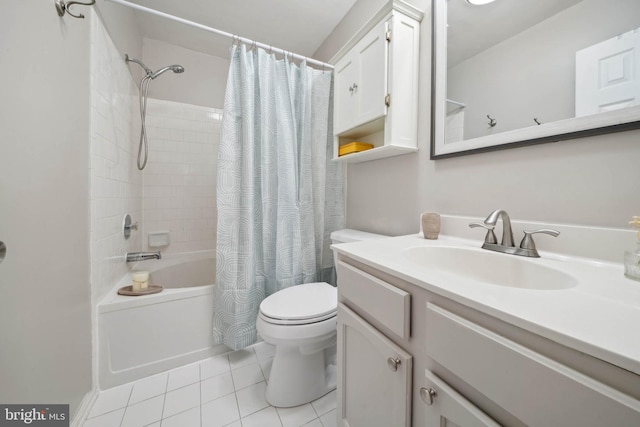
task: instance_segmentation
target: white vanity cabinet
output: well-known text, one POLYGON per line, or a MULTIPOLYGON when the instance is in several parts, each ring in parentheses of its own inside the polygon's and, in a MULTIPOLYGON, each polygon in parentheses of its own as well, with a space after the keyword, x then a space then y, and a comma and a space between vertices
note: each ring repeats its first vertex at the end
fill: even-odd
POLYGON ((479 409, 460 394, 454 389, 430 371, 426 369, 425 376, 424 386, 420 388, 420 395, 423 401, 429 408, 423 412, 425 416, 425 421, 423 425, 427 426, 450 427, 460 426, 469 427, 499 427, 500 425, 479 409))
POLYGON ((634 373, 471 308, 454 300, 446 293, 439 293, 387 268, 383 270, 367 264, 366 257, 350 257, 348 253, 338 251, 338 426, 358 427, 518 426, 640 426, 640 376, 634 373), (389 358, 399 358, 398 376, 391 375, 389 358), (409 411, 406 419, 401 417, 400 406, 409 411))
POLYGON ((391 0, 330 60, 335 64, 334 101, 334 158, 351 162, 363 161, 417 151, 417 120, 419 41, 419 27, 423 13, 401 0, 391 0), (361 142, 373 144, 373 149, 358 153, 349 154, 339 157, 339 147, 352 142, 361 142))
MULTIPOLYGON (((426 355, 441 366, 508 412, 527 426, 549 426, 553 425, 572 426, 640 426, 640 401, 560 361, 536 351, 533 344, 526 345, 516 342, 477 323, 432 303, 426 303, 426 355)), ((635 377, 637 392, 640 392, 640 380, 635 377)))
POLYGON ((345 263, 339 262, 338 268, 341 279, 338 313, 338 335, 337 339, 338 371, 337 415, 339 426, 380 426, 411 427, 411 390, 413 371, 413 357, 388 336, 402 340, 409 337, 410 294, 345 263), (384 334, 357 313, 369 316, 374 316, 389 336, 384 334))

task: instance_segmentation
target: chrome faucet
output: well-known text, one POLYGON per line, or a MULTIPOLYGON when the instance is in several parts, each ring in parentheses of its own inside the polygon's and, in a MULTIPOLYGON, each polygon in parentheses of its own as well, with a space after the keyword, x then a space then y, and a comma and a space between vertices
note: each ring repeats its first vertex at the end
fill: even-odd
POLYGON ((160 251, 156 252, 134 252, 125 254, 125 258, 126 262, 132 262, 148 260, 153 259, 161 259, 161 255, 160 251))
POLYGON ((540 233, 551 235, 556 238, 560 233, 558 231, 550 229, 542 229, 531 231, 524 231, 524 236, 518 248, 514 244, 513 235, 510 218, 506 211, 501 209, 497 209, 490 214, 482 223, 469 223, 470 228, 482 227, 488 230, 482 248, 489 250, 510 254, 529 257, 540 257, 532 237, 533 234, 540 233), (502 217, 503 229, 502 242, 498 244, 494 231, 497 221, 502 217))
POLYGON ((502 246, 513 247, 514 243, 513 235, 510 218, 507 212, 501 209, 498 209, 493 212, 484 220, 484 224, 488 226, 495 227, 499 218, 502 218, 503 228, 503 232, 501 244, 502 246))

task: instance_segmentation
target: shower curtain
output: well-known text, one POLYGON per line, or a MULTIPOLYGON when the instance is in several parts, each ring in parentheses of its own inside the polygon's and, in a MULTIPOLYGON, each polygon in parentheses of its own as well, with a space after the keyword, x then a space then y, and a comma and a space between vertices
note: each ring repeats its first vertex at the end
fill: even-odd
POLYGON ((225 96, 220 147, 218 157, 217 203, 218 208, 216 285, 214 296, 213 339, 235 350, 252 344, 257 340, 256 321, 260 302, 272 293, 289 286, 318 281, 336 282, 329 233, 344 227, 343 185, 342 166, 332 161, 332 73, 281 60, 261 49, 247 51, 246 46, 232 46, 230 67, 225 96))

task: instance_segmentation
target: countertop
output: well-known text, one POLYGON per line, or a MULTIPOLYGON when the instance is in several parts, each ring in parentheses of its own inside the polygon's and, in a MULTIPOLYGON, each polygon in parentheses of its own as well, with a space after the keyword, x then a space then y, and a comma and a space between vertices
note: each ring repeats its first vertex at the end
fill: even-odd
MULTIPOLYGON (((574 277, 580 283, 572 288, 553 290, 543 290, 514 288, 486 283, 434 269, 427 269, 408 259, 405 253, 408 248, 419 246, 454 246, 480 250, 481 242, 440 235, 439 240, 427 240, 417 234, 376 240, 333 245, 332 249, 339 253, 432 292, 556 342, 640 375, 640 282, 625 278, 622 264, 618 264, 562 255, 540 251, 541 258, 524 258, 525 262, 539 263, 562 271, 574 277)), ((516 255, 497 254, 511 258, 516 255)))

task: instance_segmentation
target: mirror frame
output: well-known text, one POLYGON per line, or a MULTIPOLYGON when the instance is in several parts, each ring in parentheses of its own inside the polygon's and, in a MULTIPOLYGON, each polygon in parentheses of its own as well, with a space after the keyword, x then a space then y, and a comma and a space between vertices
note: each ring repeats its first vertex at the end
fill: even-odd
POLYGON ((586 116, 571 118, 529 127, 461 141, 445 145, 447 74, 447 38, 446 29, 447 15, 446 0, 432 0, 432 57, 431 82, 432 86, 431 113, 431 142, 430 159, 434 160, 525 146, 587 137, 631 130, 640 128, 640 106, 634 106, 623 109, 586 116))

